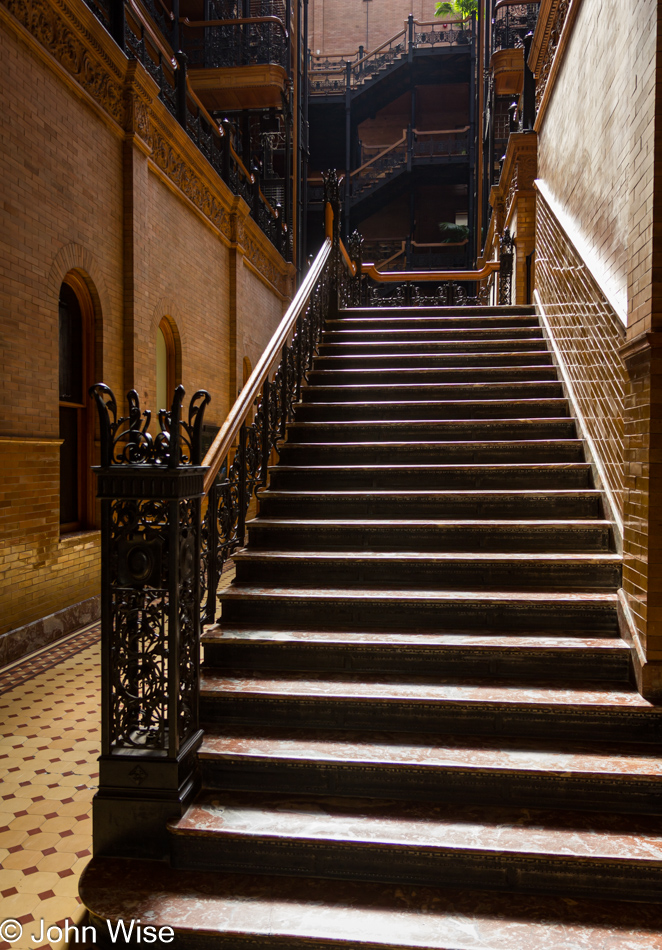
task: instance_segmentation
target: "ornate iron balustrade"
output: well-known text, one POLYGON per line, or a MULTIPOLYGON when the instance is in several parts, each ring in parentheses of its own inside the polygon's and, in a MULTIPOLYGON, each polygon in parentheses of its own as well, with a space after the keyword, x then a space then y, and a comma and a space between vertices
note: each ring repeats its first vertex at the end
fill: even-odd
MULTIPOLYGON (((251 173, 243 164, 233 147, 229 127, 220 127, 210 115, 190 87, 187 74, 189 61, 182 52, 175 54, 164 37, 147 21, 135 0, 122 0, 113 6, 104 7, 106 0, 85 0, 128 56, 139 60, 159 87, 159 98, 234 194, 241 195, 250 207, 252 216, 260 228, 284 257, 290 261, 292 256, 291 241, 284 218, 268 201, 261 190, 257 172, 251 173)), ((174 22, 162 0, 152 0, 144 5, 152 12, 161 10, 163 23, 174 22)))
POLYGON ((434 21, 428 22, 422 22, 414 21, 413 43, 415 48, 420 49, 441 46, 467 46, 472 42, 473 30, 473 20, 470 18, 462 20, 454 20, 450 18, 445 21, 440 17, 434 21))
POLYGON ((230 19, 195 21, 182 20, 182 24, 186 31, 182 45, 192 65, 207 68, 228 68, 245 66, 274 64, 286 68, 289 45, 288 34, 282 19, 271 16, 239 19, 235 21, 230 19), (188 36, 188 30, 202 30, 202 36, 188 36))
POLYGON ((414 158, 429 159, 457 156, 468 154, 469 144, 469 126, 459 130, 446 130, 426 132, 414 131, 412 147, 412 154, 414 158))
POLYGON ((524 37, 529 33, 534 31, 537 21, 540 3, 514 3, 502 0, 496 5, 495 15, 492 26, 492 53, 502 49, 512 49, 524 46, 524 37))
POLYGON ((310 55, 308 61, 309 92, 314 95, 329 95, 345 93, 348 87, 355 90, 389 70, 394 64, 403 61, 413 50, 446 46, 467 46, 473 41, 474 19, 426 22, 417 22, 411 14, 404 29, 373 50, 365 53, 362 46, 356 53, 338 54, 310 55))
POLYGON ((102 748, 99 788, 94 805, 95 845, 105 853, 157 857, 166 853, 166 821, 182 810, 197 788, 197 749, 202 738, 198 716, 199 678, 199 637, 202 622, 216 619, 218 579, 225 561, 244 540, 246 515, 252 496, 266 481, 270 455, 282 439, 314 356, 326 316, 342 303, 356 302, 361 263, 352 263, 340 241, 340 183, 335 173, 328 173, 325 180, 331 230, 291 305, 204 459, 202 455, 202 429, 209 394, 202 389, 194 394, 185 418, 183 408, 184 387, 176 390, 170 411, 158 411, 159 434, 150 434, 151 412, 141 410, 137 392, 128 393, 129 413, 121 418, 113 391, 100 383, 91 388, 100 419, 101 463, 96 469, 102 512, 102 748))
MULTIPOLYGON (((358 300, 358 280, 351 272, 343 255, 339 229, 340 215, 340 183, 334 171, 325 175, 325 202, 333 211, 333 230, 311 267, 301 288, 206 456, 205 464, 209 466, 205 479, 208 501, 202 536, 202 614, 204 623, 214 623, 218 609, 217 591, 224 564, 236 548, 244 545, 246 516, 251 499, 266 482, 271 452, 285 436, 287 423, 293 418, 293 410, 312 362, 327 313, 342 304, 358 300)), ((360 270, 355 263, 353 268, 357 275, 360 270)))
MULTIPOLYGON (((410 167, 414 161, 431 161, 468 154, 469 142, 469 126, 458 130, 419 131, 408 127, 403 133, 402 137, 390 146, 384 148, 351 173, 351 193, 354 198, 360 197, 391 177, 395 172, 410 167)), ((364 146, 363 150, 367 152, 372 149, 364 146)))

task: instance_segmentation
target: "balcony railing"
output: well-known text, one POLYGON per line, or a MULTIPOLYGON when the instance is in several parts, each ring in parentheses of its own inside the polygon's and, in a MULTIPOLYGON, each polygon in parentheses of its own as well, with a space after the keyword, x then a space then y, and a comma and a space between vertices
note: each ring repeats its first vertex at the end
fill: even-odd
POLYGON ((518 3, 511 0, 499 0, 496 6, 492 29, 492 53, 504 49, 512 49, 523 46, 525 36, 534 30, 536 25, 540 3, 518 3))
POLYGON ((309 56, 309 92, 314 95, 331 95, 344 93, 347 89, 356 90, 383 74, 393 65, 404 60, 414 50, 446 46, 465 46, 472 43, 474 30, 473 18, 455 19, 451 16, 447 21, 418 22, 411 14, 403 29, 376 48, 368 52, 362 47, 348 54, 336 53, 309 56))
POLYGON ((356 197, 376 186, 378 182, 387 180, 396 170, 410 169, 415 161, 423 163, 467 154, 469 143, 469 125, 459 129, 421 131, 408 127, 397 141, 387 147, 369 146, 362 146, 362 155, 365 157, 378 148, 377 153, 368 158, 359 168, 351 172, 351 194, 356 197))
POLYGON ((273 207, 262 192, 257 173, 246 168, 234 149, 229 124, 219 125, 211 116, 190 86, 187 75, 187 57, 179 51, 176 55, 160 29, 153 24, 143 11, 146 6, 151 13, 161 11, 165 24, 174 23, 174 17, 168 11, 162 0, 126 0, 111 6, 109 0, 85 0, 90 7, 128 56, 140 61, 159 88, 159 98, 234 194, 240 195, 250 206, 252 216, 260 228, 284 257, 291 260, 290 241, 281 209, 273 207))
POLYGON ((183 28, 182 47, 188 56, 190 65, 208 68, 227 68, 257 65, 279 65, 285 69, 287 65, 288 49, 288 33, 284 22, 277 16, 269 16, 234 19, 213 19, 198 21, 190 21, 186 18, 181 21, 183 28))

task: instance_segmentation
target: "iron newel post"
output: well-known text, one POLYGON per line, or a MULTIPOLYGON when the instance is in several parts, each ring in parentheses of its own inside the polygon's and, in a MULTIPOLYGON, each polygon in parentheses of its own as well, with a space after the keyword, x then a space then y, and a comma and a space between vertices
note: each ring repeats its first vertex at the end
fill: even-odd
POLYGON ((160 432, 153 438, 149 431, 151 412, 141 410, 135 389, 128 393, 129 415, 119 418, 116 399, 109 388, 100 382, 89 390, 99 410, 102 464, 96 468, 102 513, 102 745, 98 791, 93 806, 94 853, 158 857, 166 853, 166 822, 181 812, 197 789, 197 751, 202 737, 198 714, 201 565, 201 507, 203 494, 202 425, 210 395, 201 389, 191 398, 186 421, 182 412, 183 387, 177 387, 170 411, 159 410, 160 432))

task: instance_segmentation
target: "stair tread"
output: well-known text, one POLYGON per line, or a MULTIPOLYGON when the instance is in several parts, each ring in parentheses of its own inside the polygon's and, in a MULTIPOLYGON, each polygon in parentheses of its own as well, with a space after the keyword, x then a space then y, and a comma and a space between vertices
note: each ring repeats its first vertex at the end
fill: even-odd
POLYGON ((465 562, 470 563, 478 561, 489 563, 515 562, 523 565, 529 563, 553 564, 559 562, 573 564, 620 564, 622 559, 620 555, 615 553, 547 553, 473 552, 454 552, 450 551, 436 552, 404 551, 400 552, 378 551, 346 551, 310 550, 302 551, 245 549, 233 555, 235 561, 263 560, 276 562, 280 560, 291 561, 341 561, 358 562, 362 561, 395 562, 411 561, 418 562, 465 562))
POLYGON ((458 463, 452 464, 432 463, 392 464, 379 463, 371 464, 311 465, 299 464, 295 465, 281 464, 269 468, 269 473, 280 472, 331 472, 347 471, 374 472, 411 471, 423 473, 432 472, 471 472, 476 471, 480 474, 488 472, 526 471, 535 472, 541 470, 556 472, 584 470, 591 471, 590 462, 564 462, 520 463, 512 462, 508 463, 458 463))
POLYGON ((538 497, 542 498, 567 497, 579 497, 600 498, 602 493, 598 490, 590 488, 572 489, 537 489, 533 488, 519 489, 360 489, 342 489, 311 490, 297 489, 292 490, 282 489, 266 489, 259 493, 259 499, 267 499, 300 497, 304 499, 329 498, 355 499, 380 498, 393 498, 397 500, 408 498, 487 497, 511 497, 520 498, 538 497))
POLYGON ((289 948, 327 948, 394 950, 531 950, 531 946, 544 946, 545 950, 595 950, 627 931, 628 950, 659 950, 662 927, 662 908, 654 904, 547 897, 425 887, 272 876, 240 875, 175 870, 162 863, 97 857, 90 862, 81 879, 81 898, 100 920, 141 920, 157 926, 168 926, 203 946, 232 947, 249 940, 257 948, 267 947, 272 940, 289 948))
MULTIPOLYGON (((424 407, 478 407, 495 405, 495 407, 508 406, 521 406, 524 410, 539 405, 550 406, 548 405, 566 406, 568 401, 561 397, 548 397, 536 398, 532 397, 527 399, 511 399, 451 400, 413 400, 407 401, 407 408, 424 407)), ((323 401, 306 402, 306 407, 318 406, 328 410, 336 408, 340 409, 385 407, 402 404, 395 400, 359 400, 339 402, 323 401)), ((572 417, 566 416, 550 417, 552 419, 566 419, 572 417)), ((494 419, 502 418, 495 415, 494 419)), ((461 417, 459 421, 466 421, 461 417)))
POLYGON ((564 707, 632 709, 649 712, 662 720, 662 708, 656 707, 628 685, 590 681, 562 686, 555 682, 485 679, 451 679, 444 681, 442 677, 401 676, 384 674, 361 674, 330 672, 320 673, 281 671, 205 671, 201 677, 201 697, 212 698, 219 695, 240 694, 245 699, 255 696, 273 696, 281 699, 297 697, 324 700, 332 699, 365 702, 382 702, 483 704, 528 707, 564 707))
POLYGON ((427 428, 449 428, 453 426, 487 428, 491 426, 499 426, 504 427, 520 425, 525 426, 551 426, 560 424, 569 428, 576 424, 576 419, 571 416, 550 417, 493 418, 423 419, 394 419, 376 420, 372 419, 307 421, 298 421, 291 423, 288 428, 294 431, 301 429, 306 430, 325 429, 329 428, 346 429, 361 427, 376 428, 386 426, 399 429, 405 429, 415 426, 423 426, 427 428))
POLYGON ((468 519, 433 519, 427 518, 411 519, 371 519, 367 522, 361 519, 287 518, 274 518, 258 517, 249 522, 249 525, 258 526, 318 525, 323 526, 331 525, 355 527, 359 524, 371 529, 381 526, 406 527, 420 527, 479 526, 490 527, 505 526, 509 528, 520 526, 529 528, 539 526, 543 528, 554 527, 588 527, 601 528, 610 527, 610 522, 604 519, 543 519, 539 518, 529 519, 480 518, 468 519))
POLYGON ((326 600, 330 598, 365 600, 373 597, 383 601, 448 601, 464 599, 468 600, 512 603, 517 602, 525 603, 548 602, 561 604, 576 603, 589 603, 616 607, 618 600, 617 593, 587 592, 548 592, 540 593, 533 591, 427 591, 383 589, 377 588, 373 589, 331 588, 320 590, 293 587, 279 588, 251 585, 235 585, 223 590, 223 598, 227 600, 269 597, 273 599, 302 597, 308 599, 326 600))
POLYGON ((364 631, 348 633, 348 631, 263 629, 251 627, 234 627, 218 624, 207 628, 201 637, 202 645, 243 643, 288 644, 296 643, 311 646, 339 645, 351 648, 371 646, 401 647, 431 649, 467 647, 476 650, 578 651, 621 653, 629 655, 630 648, 623 640, 614 635, 601 637, 546 635, 505 635, 501 632, 477 634, 461 632, 430 633, 381 631, 377 632, 364 631))
POLYGON ((333 763, 374 767, 404 767, 429 769, 523 773, 541 773, 553 775, 589 774, 627 781, 631 776, 658 781, 662 778, 662 761, 657 751, 646 752, 646 748, 632 743, 586 742, 554 738, 522 738, 441 734, 429 734, 419 737, 411 733, 285 728, 258 726, 238 726, 230 723, 222 725, 222 733, 210 727, 206 730, 200 750, 202 759, 233 758, 276 760, 289 759, 301 762, 333 763))
POLYGON ((202 793, 182 818, 170 824, 171 833, 216 836, 231 835, 346 845, 351 847, 372 846, 490 852, 503 855, 530 855, 598 861, 608 859, 610 863, 654 865, 662 874, 662 828, 657 817, 488 806, 472 806, 448 803, 412 802, 315 796, 215 791, 202 793))

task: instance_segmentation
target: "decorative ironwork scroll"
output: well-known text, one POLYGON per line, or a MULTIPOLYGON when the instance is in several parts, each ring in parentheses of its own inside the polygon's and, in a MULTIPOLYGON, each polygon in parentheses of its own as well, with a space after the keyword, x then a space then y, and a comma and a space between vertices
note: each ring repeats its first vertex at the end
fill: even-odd
POLYGON ((217 590, 224 564, 236 549, 245 544, 246 518, 251 500, 259 488, 266 484, 272 449, 278 451, 280 442, 285 438, 287 423, 293 419, 294 405, 299 401, 301 389, 311 368, 324 323, 335 295, 348 297, 351 277, 333 249, 325 268, 310 297, 305 310, 298 319, 290 342, 283 346, 280 361, 273 375, 265 380, 258 400, 254 418, 243 423, 239 432, 238 444, 232 458, 228 458, 219 475, 209 491, 207 507, 202 529, 201 568, 202 590, 202 623, 214 623, 217 615, 217 590))
POLYGON ((500 265, 498 291, 499 299, 499 305, 510 305, 512 301, 512 282, 514 247, 514 242, 512 237, 508 228, 506 228, 500 242, 500 256, 499 254, 500 265))
POLYGON ((109 853, 159 855, 164 849, 165 821, 182 807, 195 787, 195 751, 201 739, 198 717, 201 504, 203 492, 202 427, 209 394, 201 389, 191 398, 186 418, 182 410, 183 386, 176 389, 170 411, 159 411, 160 432, 153 437, 149 431, 151 412, 141 410, 136 391, 128 393, 129 415, 120 416, 113 390, 99 382, 89 390, 98 407, 101 439, 101 465, 96 469, 102 512, 102 748, 99 791, 94 810, 95 834, 109 853))

